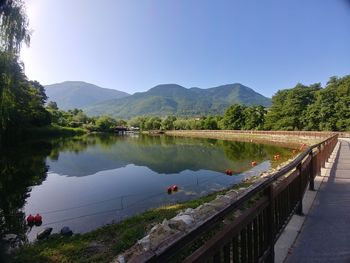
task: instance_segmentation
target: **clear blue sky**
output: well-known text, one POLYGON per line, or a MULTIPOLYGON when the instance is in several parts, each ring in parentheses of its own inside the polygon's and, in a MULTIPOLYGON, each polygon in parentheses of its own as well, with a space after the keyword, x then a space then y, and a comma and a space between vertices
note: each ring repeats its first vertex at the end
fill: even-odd
POLYGON ((350 74, 350 2, 345 0, 172 0, 25 0, 32 31, 31 47, 21 50, 27 76, 44 84, 50 84, 67 80, 83 80, 103 87, 116 89, 132 93, 146 90, 160 83, 175 83, 188 87, 197 87, 206 88, 218 85, 239 82, 250 87, 266 96, 271 96, 279 89, 292 87, 298 82, 309 84, 316 82, 325 83, 330 76, 350 74))

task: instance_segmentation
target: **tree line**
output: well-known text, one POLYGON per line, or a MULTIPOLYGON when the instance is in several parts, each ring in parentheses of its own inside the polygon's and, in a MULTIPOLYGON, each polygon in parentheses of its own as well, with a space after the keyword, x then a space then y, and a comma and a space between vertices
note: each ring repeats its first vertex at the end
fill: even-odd
POLYGON ((318 83, 307 86, 299 84, 290 89, 279 90, 272 98, 272 105, 269 109, 262 106, 248 106, 235 104, 228 108, 223 116, 219 115, 213 116, 200 116, 196 118, 180 118, 172 115, 162 119, 156 116, 142 116, 128 120, 117 120, 109 116, 89 117, 81 110, 77 109, 66 111, 61 111, 53 101, 46 105, 47 98, 44 88, 39 82, 28 80, 24 72, 24 66, 18 57, 22 44, 30 44, 30 33, 24 5, 22 0, 0 1, 0 142, 0 143, 19 134, 29 128, 56 125, 62 127, 83 128, 89 131, 113 131, 115 127, 120 126, 136 127, 142 130, 184 130, 189 129, 194 130, 206 129, 213 130, 220 129, 249 130, 253 129, 260 130, 309 130, 332 131, 350 131, 350 75, 338 78, 332 76, 324 88, 318 83))
POLYGON ((48 125, 50 122, 50 115, 44 106, 47 98, 43 86, 38 82, 28 80, 24 72, 23 65, 19 59, 19 55, 22 44, 29 45, 30 39, 30 32, 28 28, 28 20, 26 15, 23 1, 19 0, 5 0, 0 2, 0 28, 1 32, 0 37, 0 143, 11 137, 18 135, 26 127, 32 127, 48 125))
POLYGON ((223 116, 206 116, 195 118, 179 118, 172 116, 162 119, 158 117, 139 117, 132 119, 128 122, 129 126, 136 126, 143 130, 155 130, 159 129, 170 130, 199 130, 203 129, 214 130, 221 129, 244 130, 300 130, 323 131, 350 131, 350 74, 343 77, 331 77, 324 88, 320 83, 313 84, 308 86, 301 84, 297 84, 294 88, 279 90, 272 98, 272 104, 270 108, 265 108, 262 106, 249 106, 234 104, 227 109, 223 116))

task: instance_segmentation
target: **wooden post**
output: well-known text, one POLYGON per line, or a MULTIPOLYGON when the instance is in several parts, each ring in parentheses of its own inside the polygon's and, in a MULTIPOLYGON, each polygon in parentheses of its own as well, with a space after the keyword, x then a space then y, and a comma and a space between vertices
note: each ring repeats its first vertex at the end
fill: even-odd
POLYGON ((303 210, 303 206, 302 202, 303 198, 303 193, 302 172, 302 163, 300 163, 296 168, 299 172, 299 203, 296 210, 296 214, 300 216, 304 216, 303 210))
POLYGON ((315 176, 314 171, 314 162, 313 151, 311 150, 310 154, 311 160, 310 158, 309 169, 309 190, 311 191, 315 191, 314 184, 314 180, 315 176))
POLYGON ((274 201, 273 184, 271 184, 267 189, 266 188, 269 201, 269 205, 267 208, 268 229, 268 240, 270 249, 267 258, 266 262, 274 263, 275 259, 274 247, 275 241, 274 243, 275 235, 275 229, 274 210, 274 201))

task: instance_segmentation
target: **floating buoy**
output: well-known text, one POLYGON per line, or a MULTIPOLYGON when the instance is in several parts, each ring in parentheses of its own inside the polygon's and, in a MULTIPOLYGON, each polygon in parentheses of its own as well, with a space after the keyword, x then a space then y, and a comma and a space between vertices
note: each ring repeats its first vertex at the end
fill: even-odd
POLYGON ((35 217, 30 214, 27 218, 27 220, 26 218, 27 222, 29 225, 34 223, 35 219, 35 217))
POLYGON ((257 162, 256 161, 252 161, 251 164, 252 168, 253 167, 257 165, 257 162))
POLYGON ((34 222, 37 223, 41 223, 42 221, 42 216, 40 214, 36 214, 36 216, 34 218, 34 222))
POLYGON ((173 188, 169 187, 167 189, 168 194, 171 194, 172 193, 172 189, 173 188))
POLYGON ((36 226, 40 226, 42 223, 42 216, 40 214, 36 214, 36 216, 34 218, 34 223, 36 226))
POLYGON ((233 173, 233 171, 229 169, 225 170, 226 175, 230 175, 230 177, 233 173))
POLYGON ((171 188, 173 192, 174 190, 174 192, 178 191, 178 186, 177 185, 173 185, 171 188))

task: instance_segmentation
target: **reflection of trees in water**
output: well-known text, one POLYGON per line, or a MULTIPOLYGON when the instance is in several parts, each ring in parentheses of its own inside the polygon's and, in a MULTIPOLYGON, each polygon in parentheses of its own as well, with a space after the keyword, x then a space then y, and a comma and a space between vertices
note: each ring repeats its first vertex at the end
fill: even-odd
POLYGON ((269 159, 276 154, 279 154, 285 156, 290 156, 290 149, 272 145, 265 144, 251 143, 242 142, 234 141, 221 141, 226 157, 233 161, 247 160, 251 160, 260 161, 264 159, 269 159))
POLYGON ((25 215, 22 209, 25 203, 25 199, 29 196, 30 186, 41 184, 46 178, 47 172, 45 161, 46 156, 50 153, 51 146, 49 143, 27 143, 9 148, 1 148, 0 153, 0 235, 8 233, 17 233, 24 241, 27 228, 25 220, 25 215))
MULTIPOLYGON (((90 147, 86 154, 77 159, 77 163, 81 170, 79 176, 89 175, 106 168, 106 161, 109 169, 118 168, 127 164, 134 164, 140 166, 146 166, 152 170, 159 173, 178 173, 188 169, 194 171, 203 169, 221 172, 226 169, 234 166, 237 171, 242 171, 249 168, 252 160, 259 161, 270 159, 274 154, 279 154, 283 155, 283 151, 289 151, 278 146, 234 141, 226 141, 214 139, 165 136, 152 136, 140 134, 136 136, 121 136, 106 134, 93 134, 95 135, 82 136, 75 138, 62 139, 52 141, 53 149, 50 155, 51 160, 57 160, 60 152, 69 152, 74 153, 83 152, 90 147), (96 162, 92 168, 90 164, 92 156, 96 156, 96 162)), ((63 173, 70 173, 67 170, 63 173)))
POLYGON ((263 145, 259 144, 246 143, 242 142, 223 141, 222 145, 224 149, 225 154, 230 160, 235 161, 243 160, 252 159, 260 160, 266 157, 266 154, 264 150, 265 147, 263 145))

